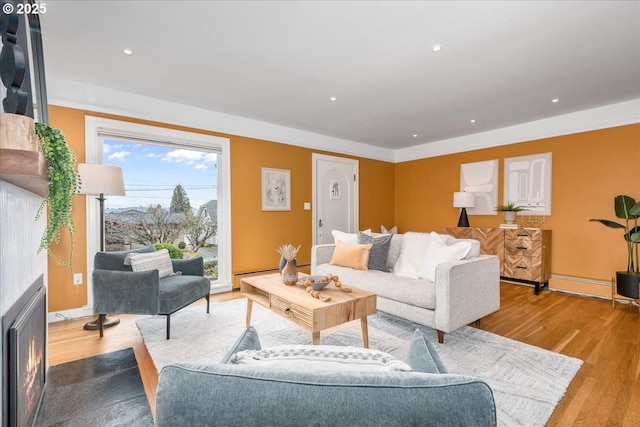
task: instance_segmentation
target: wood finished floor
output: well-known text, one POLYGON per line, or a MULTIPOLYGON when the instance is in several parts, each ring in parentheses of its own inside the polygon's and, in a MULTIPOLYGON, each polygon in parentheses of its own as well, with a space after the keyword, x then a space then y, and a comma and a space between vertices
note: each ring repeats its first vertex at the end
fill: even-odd
MULTIPOLYGON (((531 287, 502 283, 501 288, 501 310, 482 319, 479 328, 522 342, 581 359, 585 361, 546 426, 640 426, 640 314, 638 308, 619 303, 612 309, 610 301, 583 297, 546 290, 535 296, 531 287)), ((119 315, 120 325, 106 330, 103 339, 99 338, 97 331, 86 331, 81 328, 89 319, 57 322, 49 325, 49 362, 51 366, 133 346, 153 415, 155 412, 155 393, 158 375, 134 321, 141 316, 119 315)), ((240 298, 239 291, 212 295, 212 311, 217 303, 240 298)))

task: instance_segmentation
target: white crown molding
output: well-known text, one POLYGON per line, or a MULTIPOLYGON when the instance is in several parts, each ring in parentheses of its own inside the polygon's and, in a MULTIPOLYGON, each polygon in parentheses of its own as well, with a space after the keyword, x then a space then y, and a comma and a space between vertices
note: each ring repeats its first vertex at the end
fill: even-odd
POLYGON ((485 132, 425 144, 403 149, 393 150, 259 121, 116 90, 48 76, 47 87, 50 104, 188 127, 233 135, 255 138, 335 153, 396 163, 474 150, 605 128, 640 123, 640 99, 632 100, 485 132))
POLYGON ((631 124, 640 122, 640 98, 634 100, 608 105, 553 117, 494 130, 430 143, 404 149, 396 150, 395 163, 402 162, 492 147, 512 144, 552 137, 631 124))
POLYGON ((48 76, 47 85, 49 104, 141 119, 234 135, 254 138, 314 149, 392 162, 394 158, 394 151, 358 142, 342 139, 222 113, 121 91, 48 76))

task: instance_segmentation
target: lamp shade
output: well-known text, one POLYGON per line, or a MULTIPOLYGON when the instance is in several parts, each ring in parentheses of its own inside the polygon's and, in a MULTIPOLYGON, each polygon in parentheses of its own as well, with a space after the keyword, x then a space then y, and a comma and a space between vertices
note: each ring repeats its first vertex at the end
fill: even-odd
POLYGON ((101 194, 106 195, 125 195, 125 190, 124 186, 122 169, 120 167, 100 164, 82 163, 78 165, 78 170, 81 180, 80 194, 95 195, 101 194))
POLYGON ((453 207, 462 208, 471 207, 475 207, 475 193, 471 192, 454 192, 453 207))

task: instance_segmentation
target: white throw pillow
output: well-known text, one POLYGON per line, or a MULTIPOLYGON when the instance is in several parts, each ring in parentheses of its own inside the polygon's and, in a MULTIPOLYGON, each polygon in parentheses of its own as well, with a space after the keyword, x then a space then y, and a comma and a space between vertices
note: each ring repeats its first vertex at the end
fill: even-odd
POLYGON ((334 244, 337 244, 338 239, 339 240, 345 243, 350 244, 358 244, 358 240, 357 233, 348 233, 337 230, 332 230, 332 235, 334 238, 334 244))
POLYGON ((481 253, 481 249, 480 242, 475 239, 459 239, 447 234, 439 234, 443 241, 449 246, 461 242, 468 242, 471 244, 471 248, 467 255, 466 255, 464 259, 472 259, 478 257, 481 253))
POLYGON ((307 370, 311 372, 322 370, 355 372, 353 371, 412 371, 411 367, 387 353, 377 350, 346 346, 312 345, 283 345, 261 350, 246 350, 235 353, 230 359, 230 363, 274 368, 307 370))
POLYGON ((432 232, 423 259, 420 264, 418 272, 418 276, 435 282, 436 269, 437 265, 446 262, 461 260, 468 254, 471 249, 471 243, 467 241, 461 241, 448 246, 438 233, 432 232))
POLYGON ((381 225, 381 233, 384 234, 397 234, 397 226, 393 226, 391 229, 387 229, 384 225, 381 225))
MULTIPOLYGON (((336 244, 338 240, 348 244, 359 244, 357 233, 349 233, 337 230, 332 230, 332 235, 334 238, 334 244, 336 244)), ((372 235, 371 230, 372 229, 362 230, 362 233, 369 235, 372 235)))
POLYGON ((408 232, 403 235, 400 251, 400 254, 397 261, 394 266, 393 270, 394 274, 405 277, 413 278, 417 279, 420 278, 418 272, 429 242, 430 237, 429 233, 408 232))
POLYGON ((125 266, 128 259, 133 271, 142 271, 159 270, 159 277, 161 278, 169 276, 174 274, 172 263, 167 249, 163 249, 158 251, 145 253, 129 253, 125 259, 125 266))

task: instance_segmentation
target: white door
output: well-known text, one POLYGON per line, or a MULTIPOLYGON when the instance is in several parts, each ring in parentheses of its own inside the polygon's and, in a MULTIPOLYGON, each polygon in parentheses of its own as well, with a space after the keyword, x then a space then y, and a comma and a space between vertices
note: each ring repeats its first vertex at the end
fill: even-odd
POLYGON ((358 230, 358 160, 317 154, 313 154, 313 200, 314 204, 313 215, 314 227, 313 244, 333 243, 332 230, 337 230, 354 233, 358 230))

